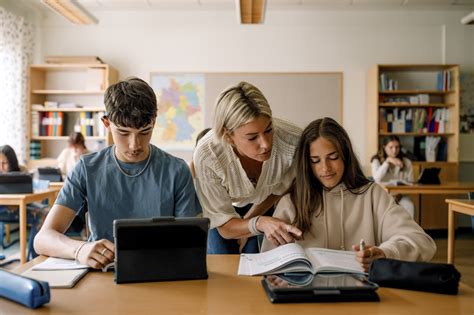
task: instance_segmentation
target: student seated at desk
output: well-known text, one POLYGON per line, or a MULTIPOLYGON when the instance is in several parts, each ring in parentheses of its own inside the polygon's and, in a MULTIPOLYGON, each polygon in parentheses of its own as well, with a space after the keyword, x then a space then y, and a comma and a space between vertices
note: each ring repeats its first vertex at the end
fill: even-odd
MULTIPOLYGON (((405 157, 401 149, 401 144, 399 138, 396 136, 388 136, 383 139, 378 153, 371 158, 371 165, 372 175, 376 183, 384 182, 388 182, 392 180, 401 180, 412 184, 414 180, 413 173, 413 167, 410 159, 405 157)), ((395 196, 396 201, 407 210, 411 217, 414 218, 415 206, 409 197, 400 194, 395 196)))
MULTIPOLYGON (((0 173, 13 172, 27 172, 25 167, 19 165, 16 153, 12 147, 8 145, 0 146, 0 173)), ((32 226, 30 240, 35 236, 37 229, 43 220, 47 212, 47 206, 39 203, 32 203, 27 206, 27 223, 32 226)), ((8 247, 3 241, 4 223, 12 223, 19 224, 19 210, 17 206, 0 206, 0 244, 8 247)), ((32 241, 30 241, 28 246, 29 252, 28 257, 31 258, 36 255, 33 251, 32 241)))
MULTIPOLYGON (((353 150, 348 134, 337 122, 330 118, 324 118, 311 122, 303 132, 295 156, 296 169, 298 175, 290 188, 289 193, 282 198, 275 209, 274 217, 292 224, 303 232, 303 239, 295 241, 305 247, 316 247, 343 250, 357 250, 356 258, 366 271, 373 260, 385 257, 413 261, 429 261, 436 252, 436 244, 394 199, 379 185, 368 180, 364 175, 353 150), (363 238, 367 245, 364 250, 360 250, 359 242, 363 238)), ((262 251, 268 250, 285 243, 284 239, 264 238, 262 251)))
POLYGON ((58 163, 58 167, 60 168, 63 175, 67 175, 74 167, 79 160, 80 156, 89 152, 85 144, 85 139, 81 132, 74 132, 70 134, 68 141, 68 147, 62 150, 60 154, 57 159, 58 163))
POLYGON ((130 78, 111 86, 105 91, 104 102, 107 115, 102 118, 103 125, 111 132, 114 144, 98 152, 82 156, 65 183, 35 240, 35 248, 39 254, 64 258, 73 258, 83 264, 99 269, 114 261, 115 251, 113 240, 113 220, 121 218, 147 218, 163 216, 190 217, 201 214, 201 207, 197 198, 190 172, 186 162, 169 154, 150 144, 151 138, 157 115, 157 106, 156 97, 151 87, 143 80, 136 78, 130 78), (89 243, 71 239, 63 234, 78 212, 82 209, 87 199, 90 234, 89 243))

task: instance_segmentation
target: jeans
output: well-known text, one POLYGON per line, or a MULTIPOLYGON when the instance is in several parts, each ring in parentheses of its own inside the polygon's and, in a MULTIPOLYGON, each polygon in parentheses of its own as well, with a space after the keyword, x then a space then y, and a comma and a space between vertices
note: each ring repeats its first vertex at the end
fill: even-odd
MULTIPOLYGON (((226 239, 221 236, 218 231, 217 228, 209 229, 208 238, 208 254, 229 254, 252 253, 259 253, 259 237, 257 236, 249 237, 246 244, 240 253, 239 248, 238 239, 226 239)), ((252 207, 252 203, 248 205, 243 207, 234 207, 236 211, 239 215, 243 217, 248 211, 252 207)), ((267 211, 266 215, 272 215, 274 210, 272 207, 271 209, 267 211)), ((260 236, 260 241, 262 239, 260 236)))

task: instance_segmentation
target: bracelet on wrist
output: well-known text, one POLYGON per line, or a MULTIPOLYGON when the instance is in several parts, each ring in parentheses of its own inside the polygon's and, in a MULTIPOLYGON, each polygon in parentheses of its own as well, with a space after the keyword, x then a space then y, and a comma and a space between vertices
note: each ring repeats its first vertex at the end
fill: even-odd
POLYGON ((257 222, 260 217, 261 216, 257 216, 252 218, 248 221, 248 228, 250 232, 253 236, 258 235, 264 234, 262 232, 257 229, 257 222))
POLYGON ((83 242, 83 243, 79 245, 75 251, 74 256, 74 258, 75 262, 79 264, 80 263, 78 259, 78 257, 79 253, 82 248, 87 242, 83 242))

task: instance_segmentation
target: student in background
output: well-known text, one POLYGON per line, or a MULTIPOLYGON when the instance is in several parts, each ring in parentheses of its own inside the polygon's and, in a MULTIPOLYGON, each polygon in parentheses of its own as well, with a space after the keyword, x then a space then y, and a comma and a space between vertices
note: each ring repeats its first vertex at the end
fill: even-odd
MULTIPOLYGON (((389 136, 384 138, 380 147, 379 152, 372 157, 371 164, 372 176, 377 183, 388 182, 394 180, 400 180, 411 183, 414 181, 413 174, 413 167, 411 161, 405 157, 401 149, 401 144, 399 138, 396 136, 389 136)), ((395 200, 406 209, 412 218, 414 218, 415 207, 409 196, 403 196, 399 194, 395 196, 395 200)))
POLYGON ((74 132, 70 134, 68 141, 68 147, 64 149, 60 154, 57 159, 59 168, 61 169, 62 174, 67 175, 74 167, 79 160, 80 156, 89 152, 85 144, 85 139, 81 132, 74 132))
MULTIPOLYGON (((210 128, 205 128, 197 135, 196 140, 195 146, 196 148, 198 144, 201 138, 202 138, 212 129, 210 128)), ((195 172, 194 163, 192 159, 189 163, 189 165, 193 178, 195 177, 195 172)))
MULTIPOLYGON (((373 259, 390 258, 413 261, 429 261, 435 253, 436 247, 434 242, 409 216, 382 187, 366 178, 354 153, 348 134, 337 122, 330 118, 324 118, 311 122, 303 132, 295 157, 295 161, 298 174, 287 195, 282 198, 275 209, 274 217, 292 224, 303 232, 302 239, 296 241, 304 247, 317 247, 341 250, 357 250, 356 258, 366 272, 373 259), (360 250, 359 242, 363 238, 367 245, 364 250, 360 250)), ((263 242, 263 250, 268 250, 275 247, 274 243, 266 238, 263 242)))
MULTIPOLYGON (((36 255, 33 251, 32 240, 34 237, 39 226, 47 213, 47 207, 39 203, 32 203, 27 205, 27 223, 32 226, 28 248, 29 248, 29 257, 33 257, 36 255)), ((12 147, 8 145, 0 146, 0 173, 15 172, 26 172, 26 168, 19 165, 16 153, 12 147)), ((2 224, 0 230, 1 244, 3 244, 3 231, 4 223, 13 223, 17 224, 19 221, 19 210, 17 206, 4 206, 0 205, 0 224, 2 224)))
POLYGON ((10 172, 27 172, 26 167, 20 165, 18 161, 18 159, 16 153, 12 147, 8 145, 2 145, 4 146, 0 146, 0 171, 1 173, 10 172))
POLYGON ((282 243, 294 241, 300 234, 299 230, 284 222, 265 215, 284 191, 288 188, 295 176, 293 164, 293 156, 302 129, 286 121, 273 118, 269 104, 260 90, 245 81, 228 88, 221 93, 216 102, 213 128, 199 141, 193 157, 196 173, 195 182, 198 195, 203 208, 204 216, 211 219, 211 228, 209 235, 208 254, 238 254, 239 252, 254 253, 259 251, 256 235, 264 233, 268 237, 282 243))
POLYGON ((169 154, 150 144, 151 138, 157 115, 157 102, 153 89, 143 80, 136 78, 130 78, 110 86, 106 91, 104 101, 107 115, 102 118, 103 125, 111 132, 114 144, 100 151, 82 156, 68 177, 42 228, 35 239, 35 248, 38 253, 53 257, 72 258, 95 269, 99 269, 114 261, 115 255, 115 247, 113 241, 113 220, 128 218, 149 218, 162 216, 193 217, 201 214, 201 207, 196 195, 190 171, 185 161, 169 154), (63 234, 86 202, 89 214, 90 232, 89 242, 79 241, 68 237, 63 234))

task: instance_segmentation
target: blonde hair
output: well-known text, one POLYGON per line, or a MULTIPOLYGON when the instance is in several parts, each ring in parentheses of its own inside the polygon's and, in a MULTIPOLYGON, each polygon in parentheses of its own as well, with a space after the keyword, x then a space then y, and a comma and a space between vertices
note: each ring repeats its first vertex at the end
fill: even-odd
POLYGON ((236 85, 226 88, 219 96, 215 105, 214 126, 216 139, 222 142, 226 141, 226 135, 231 134, 238 128, 262 115, 272 119, 272 112, 268 103, 262 92, 255 86, 247 82, 242 81, 236 85))

